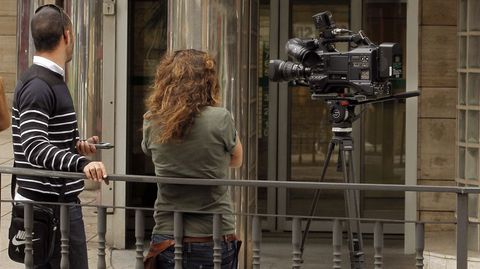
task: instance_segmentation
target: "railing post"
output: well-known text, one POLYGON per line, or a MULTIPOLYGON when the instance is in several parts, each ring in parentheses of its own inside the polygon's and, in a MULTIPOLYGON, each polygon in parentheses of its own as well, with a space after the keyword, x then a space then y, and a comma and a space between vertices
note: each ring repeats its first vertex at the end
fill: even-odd
POLYGON ((29 202, 25 202, 27 203, 24 203, 24 226, 26 235, 25 236, 25 250, 24 248, 25 255, 24 260, 25 268, 29 269, 33 269, 34 264, 33 257, 33 222, 33 204, 29 202))
POLYGON ((302 259, 301 258, 301 253, 300 248, 302 235, 301 228, 301 220, 298 218, 293 218, 292 223, 292 248, 293 246, 292 259, 293 263, 292 265, 292 269, 298 269, 300 268, 302 259))
POLYGON ((468 257, 468 251, 467 247, 468 241, 468 193, 457 193, 457 219, 456 236, 457 258, 457 269, 467 269, 468 263, 467 261, 468 257))
POLYGON ((214 244, 213 249, 213 259, 214 269, 221 269, 222 259, 222 246, 221 244, 222 230, 221 226, 222 216, 221 214, 214 214, 213 217, 213 240, 214 244))
POLYGON ((416 235, 415 233, 416 241, 416 268, 419 269, 423 269, 424 267, 424 258, 423 254, 424 248, 424 223, 416 223, 416 235))
POLYGON ((105 269, 106 267, 106 259, 105 261, 106 255, 105 251, 106 247, 105 245, 106 223, 106 208, 104 207, 99 207, 101 206, 97 207, 97 222, 98 244, 98 255, 97 268, 100 269, 105 269))
POLYGON ((61 257, 60 268, 63 269, 68 269, 69 267, 69 240, 70 226, 69 205, 63 204, 60 207, 60 221, 61 243, 61 257))
POLYGON ((175 244, 174 249, 175 247, 174 255, 175 265, 174 269, 182 269, 183 265, 182 255, 183 253, 183 213, 181 212, 174 212, 174 236, 175 244))
POLYGON ((342 228, 340 220, 336 219, 335 219, 333 223, 333 235, 332 233, 333 241, 333 268, 336 269, 342 269, 341 265, 342 261, 341 257, 342 239, 342 228))
POLYGON ((253 269, 260 269, 260 261, 261 255, 260 257, 261 245, 261 227, 260 220, 259 216, 255 216, 253 217, 252 230, 252 240, 253 244, 252 248, 253 254, 253 269))
POLYGON ((135 223, 136 253, 136 263, 135 268, 138 269, 142 269, 144 268, 143 261, 144 255, 143 257, 144 245, 144 215, 142 210, 136 208, 135 213, 135 223))
POLYGON ((383 227, 383 223, 379 222, 376 222, 374 228, 374 248, 375 252, 374 257, 374 268, 377 269, 382 269, 383 267, 383 252, 384 242, 383 227))

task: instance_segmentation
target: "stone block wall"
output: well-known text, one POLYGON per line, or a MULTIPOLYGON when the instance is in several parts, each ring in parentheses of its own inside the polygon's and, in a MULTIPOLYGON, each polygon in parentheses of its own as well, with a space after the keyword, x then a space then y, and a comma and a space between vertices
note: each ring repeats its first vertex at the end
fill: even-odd
MULTIPOLYGON (((421 93, 419 100, 418 131, 418 185, 438 185, 451 186, 455 185, 455 142, 456 132, 457 72, 457 0, 448 1, 440 0, 420 0, 419 51, 419 89, 421 93)), ((424 193, 419 195, 419 220, 453 221, 456 203, 454 194, 424 193)), ((427 230, 434 231, 454 229, 454 225, 427 225, 427 230)))
POLYGON ((4 78, 6 86, 5 88, 8 100, 11 102, 12 92, 13 94, 16 78, 17 50, 16 30, 17 28, 17 0, 0 0, 0 72, 0 76, 4 78))

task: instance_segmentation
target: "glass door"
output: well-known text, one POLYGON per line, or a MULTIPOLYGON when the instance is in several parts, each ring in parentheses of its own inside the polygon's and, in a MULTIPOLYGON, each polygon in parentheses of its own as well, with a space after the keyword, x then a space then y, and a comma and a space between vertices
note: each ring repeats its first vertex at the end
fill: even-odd
MULTIPOLYGON (((318 182, 325 160, 328 145, 332 137, 332 127, 329 121, 329 112, 326 103, 321 100, 312 100, 309 88, 290 84, 288 88, 290 95, 290 116, 289 150, 290 174, 287 181, 307 181, 318 182)), ((350 29, 350 1, 321 1, 325 3, 314 1, 307 1, 291 0, 290 5, 290 18, 289 37, 310 38, 318 38, 318 34, 313 23, 312 16, 320 12, 327 11, 331 12, 337 27, 350 29)), ((309 215, 310 208, 313 202, 314 190, 302 189, 288 189, 285 194, 285 209, 287 215, 309 215)), ((342 191, 322 190, 316 208, 315 216, 344 216, 345 203, 342 191)), ((337 171, 338 155, 338 147, 336 147, 329 163, 325 180, 327 182, 343 182, 343 175, 337 171)), ((347 43, 337 43, 336 46, 339 51, 347 51, 347 43)), ((313 222, 313 229, 330 229, 330 225, 321 228, 322 224, 313 222)), ((284 229, 289 229, 291 223, 287 222, 284 229)))
MULTIPOLYGON (((259 84, 261 100, 259 123, 259 168, 259 179, 315 182, 319 180, 332 134, 327 107, 324 101, 311 99, 309 87, 272 83, 266 79, 266 59, 287 59, 284 53, 285 41, 294 37, 305 38, 318 37, 312 18, 314 14, 324 11, 331 11, 337 27, 355 30, 363 29, 367 36, 376 44, 383 42, 398 42, 403 49, 405 60, 406 34, 406 2, 401 0, 381 1, 365 0, 360 3, 348 0, 336 1, 321 1, 291 0, 285 3, 281 1, 261 1, 260 11, 259 66, 259 84)), ((354 125, 353 137, 355 146, 354 153, 357 181, 367 183, 380 183, 403 184, 405 172, 405 102, 388 102, 367 106, 361 118, 354 125)), ((313 201, 314 190, 289 189, 269 190, 259 190, 259 213, 273 213, 284 215, 308 215, 313 201)), ((361 217, 404 219, 404 193, 381 192, 362 192, 360 196, 361 217)), ((344 192, 328 190, 321 192, 314 216, 335 217, 345 216, 344 192)), ((338 147, 336 147, 329 163, 325 181, 330 182, 343 182, 343 174, 337 171, 338 155, 338 147)), ((266 221, 264 228, 279 231, 290 230, 291 223, 284 218, 266 221)), ((311 231, 331 231, 331 223, 319 221, 312 223, 311 231)), ((405 91, 405 78, 393 80, 394 91, 398 92, 405 91)), ((393 226, 384 228, 389 232, 400 232, 404 230, 393 226)), ((347 51, 347 44, 337 43, 336 48, 340 51, 347 51)))
MULTIPOLYGON (((374 104, 369 106, 362 118, 361 176, 364 183, 383 184, 405 184, 405 101, 401 100, 374 104)), ((400 44, 403 50, 403 66, 401 70, 405 70, 406 62, 406 1, 397 0, 380 2, 372 0, 363 0, 363 28, 367 35, 374 43, 379 44, 383 42, 395 42, 400 44)), ((405 196, 404 192, 376 191, 365 191, 362 197, 362 213, 364 217, 396 219, 404 219, 404 212, 405 196)), ((405 71, 403 77, 391 80, 395 92, 405 92, 405 71)))
MULTIPOLYGON (((153 164, 141 150, 143 116, 145 112, 144 101, 153 82, 157 65, 162 55, 166 52, 167 42, 167 1, 151 0, 152 1, 144 0, 140 1, 129 1, 128 8, 128 31, 129 35, 128 46, 127 122, 126 173, 138 175, 155 175, 153 164)), ((151 183, 139 183, 129 182, 126 187, 126 206, 151 207, 156 199, 156 185, 151 183)), ((135 220, 134 211, 127 211, 126 221, 127 233, 127 244, 133 242, 135 220)), ((153 221, 151 214, 147 214, 146 227, 153 227, 153 221)))

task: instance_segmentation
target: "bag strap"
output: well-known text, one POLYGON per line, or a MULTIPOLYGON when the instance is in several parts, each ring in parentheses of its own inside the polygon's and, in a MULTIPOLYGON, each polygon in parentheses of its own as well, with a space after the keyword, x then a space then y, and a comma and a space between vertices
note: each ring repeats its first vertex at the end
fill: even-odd
POLYGON ((151 258, 152 258, 166 250, 168 248, 175 245, 175 241, 170 239, 168 239, 156 244, 151 244, 149 251, 147 255, 144 259, 144 262, 151 258))
MULTIPOLYGON (((17 178, 16 180, 16 175, 14 174, 12 174, 11 181, 11 197, 12 199, 13 201, 15 199, 15 193, 17 178)), ((16 167, 15 162, 14 160, 13 168, 14 167, 16 167)), ((12 201, 12 205, 15 203, 12 201)))

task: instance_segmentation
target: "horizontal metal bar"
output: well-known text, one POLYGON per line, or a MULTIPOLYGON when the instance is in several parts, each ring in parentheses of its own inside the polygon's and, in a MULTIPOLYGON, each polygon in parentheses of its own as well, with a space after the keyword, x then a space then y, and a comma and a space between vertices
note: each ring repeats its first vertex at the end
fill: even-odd
MULTIPOLYGON (((378 221, 384 223, 388 223, 392 224, 397 223, 399 224, 408 223, 441 224, 456 224, 458 221, 426 221, 408 220, 388 219, 366 218, 354 218, 331 216, 321 216, 299 215, 278 214, 254 213, 243 213, 238 212, 234 213, 231 213, 231 215, 240 216, 274 217, 279 217, 289 219, 297 218, 304 219, 310 219, 320 221, 332 221, 336 219, 344 221, 351 220, 359 220, 363 222, 370 222, 374 223, 378 221)), ((95 207, 119 209, 128 210, 132 210, 155 211, 155 208, 138 207, 126 206, 103 205, 101 206, 89 204, 83 204, 83 203, 72 205, 68 203, 50 202, 46 202, 24 201, 22 199, 21 203, 30 203, 56 205, 65 205, 87 207, 95 207)), ((190 213, 199 214, 214 214, 219 212, 213 211, 202 211, 184 210, 180 211, 174 210, 170 212, 190 213)), ((17 200, 0 200, 0 203, 11 203, 17 200)))
MULTIPOLYGON (((320 189, 345 190, 401 191, 428 192, 467 193, 480 193, 480 187, 472 187, 424 186, 409 185, 387 184, 341 183, 317 182, 304 182, 253 180, 212 179, 175 178, 132 175, 119 175, 113 174, 108 176, 108 181, 122 181, 146 183, 178 184, 183 185, 215 185, 236 186, 259 187, 285 188, 296 189, 320 189)), ((70 179, 80 179, 85 177, 83 173, 65 172, 35 169, 6 167, 0 166, 0 173, 13 174, 24 176, 56 177, 70 179)))

